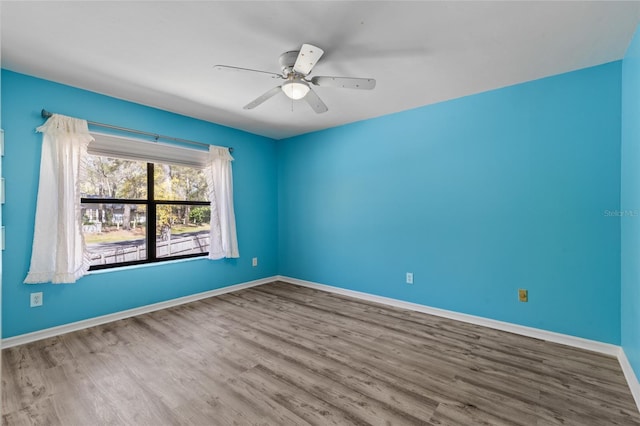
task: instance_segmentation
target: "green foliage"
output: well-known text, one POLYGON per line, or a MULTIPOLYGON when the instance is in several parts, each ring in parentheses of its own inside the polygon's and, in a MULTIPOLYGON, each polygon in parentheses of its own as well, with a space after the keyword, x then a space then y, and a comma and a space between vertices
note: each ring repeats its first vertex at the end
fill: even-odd
POLYGON ((81 191, 85 197, 116 198, 141 199, 146 197, 146 163, 105 157, 93 156, 88 156, 86 167, 86 177, 81 186, 81 191))
POLYGON ((203 223, 210 223, 211 211, 210 207, 193 207, 189 214, 189 222, 199 225, 203 223))
POLYGON ((156 219, 157 217, 156 226, 156 234, 160 235, 163 227, 167 226, 170 228, 175 223, 176 217, 172 211, 172 206, 168 205, 159 205, 156 209, 156 219))
MULTIPOLYGON (((154 192, 156 200, 208 201, 208 189, 205 176, 202 170, 186 167, 163 164, 156 164, 154 168, 154 192)), ((156 232, 161 235, 163 227, 167 226, 172 227, 179 224, 185 225, 190 222, 193 223, 191 211, 196 208, 189 206, 178 206, 158 205, 156 216, 157 214, 156 232)))
POLYGON ((156 200, 208 201, 208 188, 205 175, 202 170, 189 167, 161 164, 156 164, 154 168, 154 189, 156 200))

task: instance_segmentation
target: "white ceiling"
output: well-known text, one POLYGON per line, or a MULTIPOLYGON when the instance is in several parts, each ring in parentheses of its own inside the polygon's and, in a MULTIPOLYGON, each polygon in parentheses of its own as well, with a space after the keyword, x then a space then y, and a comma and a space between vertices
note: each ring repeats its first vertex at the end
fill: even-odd
POLYGON ((640 2, 448 2, 312 2, 182 2, 99 2, 36 2, 2 1, 1 10, 2 66, 8 69, 148 105, 278 139, 361 120, 616 60, 622 58, 640 19, 640 2), (311 75, 321 75, 376 78, 377 86, 372 92, 320 87, 314 88, 330 110, 316 115, 304 101, 292 101, 280 94, 253 110, 242 110, 244 105, 280 82, 267 76, 213 71, 213 65, 222 64, 279 72, 278 56, 285 51, 298 49, 302 43, 313 43, 326 51, 311 75))

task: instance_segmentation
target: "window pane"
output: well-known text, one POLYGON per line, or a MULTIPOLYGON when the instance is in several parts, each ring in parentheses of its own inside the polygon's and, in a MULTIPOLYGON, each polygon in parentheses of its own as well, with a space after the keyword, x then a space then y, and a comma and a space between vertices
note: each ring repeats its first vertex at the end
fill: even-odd
POLYGON ((189 167, 163 164, 154 164, 154 184, 155 200, 162 200, 199 201, 209 201, 207 183, 203 170, 189 167))
POLYGON ((147 259, 146 242, 146 231, 147 217, 145 205, 129 204, 112 204, 82 203, 82 210, 83 223, 82 230, 85 241, 85 249, 91 260, 91 265, 101 265, 142 260, 147 259))
POLYGON ((210 208, 209 206, 169 205, 158 205, 156 209, 157 214, 156 229, 156 256, 159 258, 209 252, 210 208))
POLYGON ((108 198, 145 199, 147 196, 146 176, 147 166, 144 162, 133 161, 89 155, 86 166, 86 178, 81 184, 81 196, 87 198, 108 198))

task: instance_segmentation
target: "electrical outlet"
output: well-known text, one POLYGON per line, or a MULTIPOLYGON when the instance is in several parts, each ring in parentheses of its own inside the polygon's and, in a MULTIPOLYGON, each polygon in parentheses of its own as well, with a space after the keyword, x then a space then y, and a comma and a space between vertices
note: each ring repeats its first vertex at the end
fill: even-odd
POLYGON ((43 293, 41 292, 37 292, 35 293, 31 293, 30 296, 30 307, 35 307, 44 305, 43 304, 43 293))
POLYGON ((252 265, 253 267, 257 267, 258 265, 258 259, 259 258, 256 257, 252 258, 252 265))
POLYGON ((528 290, 524 289, 520 289, 518 290, 519 300, 521 302, 528 302, 528 290))
POLYGON ((406 275, 406 283, 409 284, 413 284, 413 273, 411 272, 407 272, 406 275))

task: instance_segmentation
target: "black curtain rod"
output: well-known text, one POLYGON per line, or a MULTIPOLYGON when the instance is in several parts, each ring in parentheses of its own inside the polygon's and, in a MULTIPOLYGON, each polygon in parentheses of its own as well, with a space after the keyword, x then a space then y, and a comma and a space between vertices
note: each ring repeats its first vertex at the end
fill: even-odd
MULTIPOLYGON (((178 138, 166 136, 138 130, 127 128, 91 121, 87 121, 88 124, 95 126, 112 129, 125 132, 149 136, 153 137, 157 141, 160 139, 167 140, 201 146, 207 148, 211 145, 205 143, 178 138)), ((44 118, 48 118, 54 114, 44 109, 41 110, 41 116, 44 118)), ((229 152, 233 152, 233 148, 229 146, 229 152)))

